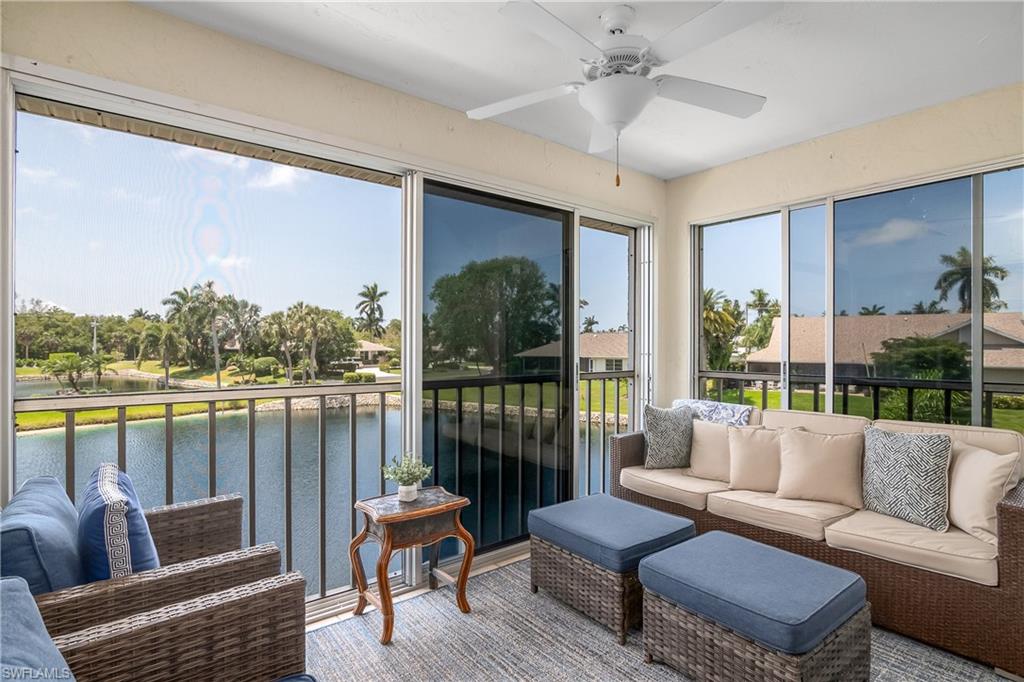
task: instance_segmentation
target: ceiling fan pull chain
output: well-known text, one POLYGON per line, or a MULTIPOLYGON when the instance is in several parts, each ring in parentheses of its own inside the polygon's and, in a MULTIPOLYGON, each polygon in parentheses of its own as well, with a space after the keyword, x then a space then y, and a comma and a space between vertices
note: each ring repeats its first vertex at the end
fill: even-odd
POLYGON ((616 167, 615 186, 619 187, 621 184, 619 172, 619 137, 620 133, 616 133, 616 167))

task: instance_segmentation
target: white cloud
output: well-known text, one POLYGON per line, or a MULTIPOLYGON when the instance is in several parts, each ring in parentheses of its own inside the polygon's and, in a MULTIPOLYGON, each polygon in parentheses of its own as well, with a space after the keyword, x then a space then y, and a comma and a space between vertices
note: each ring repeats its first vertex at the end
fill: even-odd
POLYGON ((911 240, 927 235, 933 231, 925 221, 897 218, 889 220, 881 226, 863 231, 851 240, 851 244, 856 247, 888 245, 911 240))
POLYGON ((131 194, 123 187, 113 187, 108 192, 109 199, 110 198, 117 201, 126 201, 131 198, 131 194))
POLYGON ((237 256, 231 255, 224 257, 213 255, 207 256, 207 263, 211 265, 216 265, 224 269, 243 269, 249 266, 251 259, 244 256, 237 256))
POLYGON ((61 177, 55 169, 47 168, 37 168, 29 166, 18 166, 17 171, 17 177, 32 183, 39 184, 44 184, 63 189, 70 189, 78 186, 78 182, 72 179, 61 177))
POLYGON ((208 162, 217 165, 242 170, 248 168, 250 160, 248 158, 229 153, 216 151, 198 147, 186 146, 182 146, 174 150, 173 154, 174 158, 181 160, 189 160, 196 159, 208 162))
POLYGON ((248 186, 252 188, 263 189, 287 189, 306 179, 306 176, 300 173, 298 169, 290 166, 278 165, 274 165, 266 172, 255 176, 249 180, 248 186))

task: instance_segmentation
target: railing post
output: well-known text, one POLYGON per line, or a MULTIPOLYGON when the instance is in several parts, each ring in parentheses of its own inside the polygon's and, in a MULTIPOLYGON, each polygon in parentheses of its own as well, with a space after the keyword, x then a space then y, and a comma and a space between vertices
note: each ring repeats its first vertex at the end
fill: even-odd
MULTIPOLYGON (((319 504, 318 541, 319 552, 318 558, 319 592, 321 597, 326 596, 327 573, 326 556, 326 510, 327 504, 326 497, 327 493, 326 488, 327 446, 326 441, 327 419, 327 396, 320 396, 318 402, 318 443, 317 447, 318 465, 318 488, 319 504)), ((354 515, 355 491, 354 483, 350 482, 350 502, 353 510, 351 532, 355 537, 354 515)), ((352 586, 356 585, 353 579, 352 586)))
POLYGON ((75 477, 75 412, 70 410, 65 413, 65 489, 71 501, 75 503, 75 490, 76 486, 75 477))
POLYGON ((907 421, 914 421, 914 388, 909 386, 906 390, 906 397, 907 421))
POLYGON ((256 463, 256 427, 255 400, 251 399, 247 401, 247 431, 248 477, 248 492, 249 544, 253 547, 256 543, 256 463))
POLYGON ((117 409, 117 451, 118 467, 122 472, 127 472, 126 455, 126 407, 120 405, 117 409))
POLYGON ((606 405, 606 380, 601 378, 601 418, 600 435, 601 439, 600 456, 600 489, 602 493, 606 492, 605 480, 606 476, 606 418, 607 414, 606 405))
POLYGON ((498 386, 499 394, 498 439, 498 487, 499 511, 497 517, 497 534, 499 542, 504 539, 504 530, 503 526, 506 498, 503 479, 504 463, 504 452, 506 404, 506 388, 503 384, 498 386))
MULTIPOLYGON (((217 449, 216 445, 217 435, 217 419, 216 402, 210 401, 208 405, 208 493, 211 498, 217 495, 217 469, 216 465, 217 455, 217 449)), ((290 403, 290 399, 286 399, 286 405, 290 403)))
POLYGON ((768 407, 768 380, 762 380, 761 385, 761 409, 765 411, 768 407))
POLYGON ((586 393, 587 397, 586 404, 584 430, 584 439, 587 465, 586 468, 587 475, 586 488, 586 494, 590 496, 592 487, 592 438, 591 409, 593 395, 592 391, 593 381, 588 378, 586 393))
POLYGON ((525 439, 525 384, 519 383, 518 417, 518 433, 517 466, 518 470, 517 493, 518 514, 517 519, 517 535, 522 535, 525 524, 524 481, 523 482, 525 472, 524 461, 525 439))
POLYGON ((873 419, 875 420, 879 419, 880 409, 880 387, 876 385, 871 386, 872 396, 872 407, 873 419))
MULTIPOLYGON (((358 497, 357 418, 357 409, 358 395, 353 393, 348 396, 349 404, 348 422, 349 430, 349 456, 350 498, 351 502, 350 513, 350 527, 351 531, 350 540, 357 536, 357 512, 354 505, 358 497)), ((326 469, 322 478, 323 494, 321 508, 321 521, 326 537, 326 469)), ((321 566, 323 577, 321 588, 322 592, 326 595, 326 544, 322 547, 321 566)), ((351 573, 350 577, 352 586, 356 585, 354 570, 354 566, 350 566, 351 573)), ((322 403, 326 417, 326 397, 322 403)))
POLYGON ((169 505, 174 503, 174 470, 173 455, 174 447, 173 404, 166 404, 164 418, 165 426, 165 503, 169 505))
POLYGON ((293 483, 292 474, 292 399, 287 396, 284 400, 284 488, 286 561, 286 571, 293 571, 294 544, 292 502, 292 487, 293 483))
POLYGON ((944 423, 948 424, 952 424, 952 390, 947 388, 943 392, 943 407, 944 423))
POLYGON ((849 384, 845 383, 842 386, 842 414, 849 414, 849 384))

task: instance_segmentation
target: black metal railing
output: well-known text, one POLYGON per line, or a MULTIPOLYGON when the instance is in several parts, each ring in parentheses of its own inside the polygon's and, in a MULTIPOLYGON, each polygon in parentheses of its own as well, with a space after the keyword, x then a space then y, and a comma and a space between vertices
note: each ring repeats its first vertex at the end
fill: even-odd
POLYGON ((583 433, 581 440, 580 476, 583 483, 581 493, 587 496, 593 492, 609 492, 610 455, 608 437, 634 429, 635 417, 631 408, 635 373, 632 369, 624 371, 588 372, 579 374, 581 409, 580 419, 583 423, 583 433), (607 403, 609 382, 613 387, 614 406, 610 411, 607 403), (595 470, 598 474, 597 485, 593 481, 595 470), (598 436, 598 444, 596 449, 592 440, 598 436), (596 430, 593 425, 595 418, 599 424, 596 430), (598 386, 597 401, 593 390, 598 386), (608 429, 610 419, 612 429, 608 429))
MULTIPOLYGON (((882 410, 883 392, 901 391, 904 410, 902 418, 909 421, 915 421, 915 402, 923 391, 938 391, 942 393, 942 423, 952 424, 956 421, 955 404, 957 396, 969 396, 973 387, 969 380, 930 380, 864 377, 836 377, 834 381, 834 412, 842 414, 850 414, 850 395, 862 395, 871 399, 870 413, 862 415, 879 420, 882 410)), ((701 371, 698 375, 702 397, 727 402, 749 403, 764 409, 769 408, 769 394, 781 392, 781 379, 778 374, 722 371, 701 371), (760 400, 747 401, 750 392, 758 396, 760 400)), ((994 400, 996 395, 1024 395, 1024 384, 985 382, 982 391, 982 425, 994 426, 994 400)), ((823 375, 791 376, 788 390, 791 397, 802 387, 812 393, 812 411, 823 411, 826 381, 823 375)))

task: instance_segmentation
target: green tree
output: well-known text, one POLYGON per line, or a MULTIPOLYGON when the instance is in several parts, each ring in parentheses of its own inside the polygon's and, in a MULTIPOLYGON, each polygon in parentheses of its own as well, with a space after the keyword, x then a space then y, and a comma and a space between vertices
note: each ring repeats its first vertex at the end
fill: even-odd
POLYGON ((293 345, 292 328, 285 313, 277 311, 262 319, 260 326, 260 333, 276 353, 282 354, 285 361, 287 379, 291 384, 293 380, 293 366, 292 353, 293 345))
POLYGON ((198 289, 198 300, 202 310, 200 314, 208 329, 210 346, 212 350, 217 388, 221 388, 220 333, 220 328, 225 325, 224 316, 226 307, 224 300, 217 292, 213 281, 207 281, 198 289))
POLYGON ((941 314, 948 313, 947 309, 941 306, 939 301, 933 300, 926 305, 923 301, 919 301, 914 304, 910 310, 901 310, 896 314, 903 315, 934 314, 941 314))
MULTIPOLYGON (((939 293, 939 302, 947 301, 949 294, 955 289, 961 313, 968 313, 971 309, 971 286, 972 260, 970 250, 965 246, 961 246, 954 255, 946 254, 940 256, 940 262, 947 268, 939 277, 934 287, 939 293)), ((983 311, 988 312, 1000 310, 1006 307, 1006 303, 999 299, 1000 294, 997 282, 1005 280, 1009 273, 1007 269, 996 264, 993 256, 984 256, 982 264, 982 289, 983 311)))
POLYGON ((229 333, 237 342, 239 354, 243 355, 252 350, 251 346, 258 340, 261 307, 243 299, 237 299, 233 296, 225 296, 222 300, 222 306, 229 333))
POLYGON ((206 331, 205 306, 200 285, 194 285, 190 288, 184 287, 173 292, 161 302, 167 307, 166 319, 177 325, 185 342, 187 361, 190 369, 194 369, 205 361, 206 331))
POLYGON ((375 339, 379 339, 385 332, 383 324, 384 316, 381 302, 388 292, 380 290, 377 283, 364 285, 358 295, 360 300, 356 307, 359 317, 357 321, 357 328, 361 331, 368 333, 375 339))
POLYGON ((584 333, 590 333, 595 332, 598 324, 597 318, 593 316, 589 316, 584 319, 582 324, 581 331, 584 333))
POLYGON ((169 374, 171 363, 182 353, 185 343, 180 334, 177 326, 168 322, 150 322, 142 331, 139 341, 139 356, 136 362, 137 367, 141 366, 142 360, 147 357, 159 359, 164 370, 164 387, 169 388, 169 374))
POLYGON ((885 307, 884 305, 872 304, 870 307, 866 306, 862 306, 858 312, 858 315, 865 316, 878 316, 887 314, 884 311, 885 307))
POLYGON ((748 310, 756 310, 756 319, 744 328, 743 335, 743 344, 748 352, 766 347, 770 341, 773 325, 773 320, 781 315, 781 305, 778 299, 772 299, 766 290, 758 288, 751 291, 751 299, 748 303, 748 310))
POLYGON ((882 351, 871 353, 876 376, 903 378, 912 378, 927 372, 939 372, 940 379, 966 379, 970 377, 969 348, 967 344, 949 340, 918 336, 887 339, 882 342, 882 351))
POLYGON ((708 370, 727 370, 733 354, 735 341, 742 332, 744 326, 741 310, 737 301, 730 301, 723 291, 708 288, 703 290, 702 315, 702 341, 708 370))
POLYGON ((98 352, 86 356, 81 362, 83 371, 91 373, 95 379, 97 385, 105 372, 118 373, 110 365, 114 360, 114 356, 108 353, 98 352))
POLYGON ((503 257, 480 261, 472 261, 463 266, 459 272, 445 275, 437 279, 429 293, 435 307, 430 319, 431 343, 442 347, 444 355, 450 359, 483 361, 491 366, 493 372, 504 372, 518 351, 537 347, 556 340, 560 333, 560 317, 558 308, 552 305, 549 283, 540 267, 535 261, 522 257, 503 257))
POLYGON ((42 371, 54 377, 63 388, 65 379, 75 393, 80 393, 79 383, 85 370, 79 353, 55 353, 50 355, 48 360, 42 366, 42 371))

